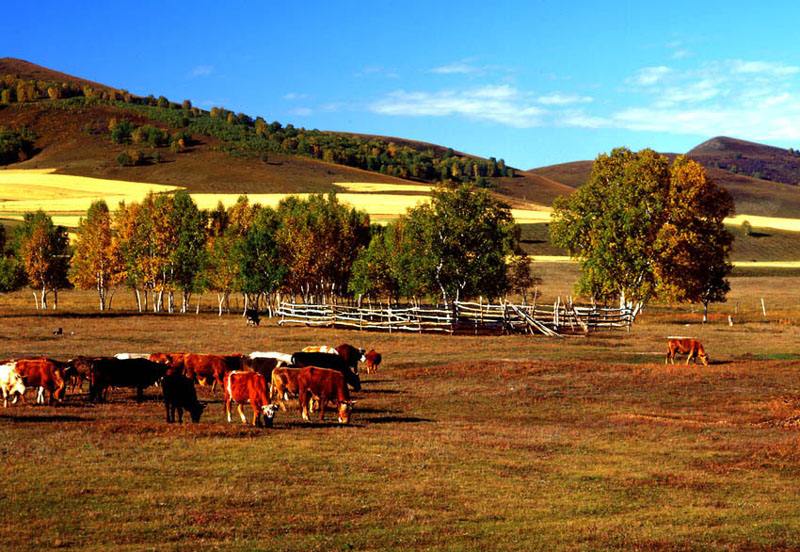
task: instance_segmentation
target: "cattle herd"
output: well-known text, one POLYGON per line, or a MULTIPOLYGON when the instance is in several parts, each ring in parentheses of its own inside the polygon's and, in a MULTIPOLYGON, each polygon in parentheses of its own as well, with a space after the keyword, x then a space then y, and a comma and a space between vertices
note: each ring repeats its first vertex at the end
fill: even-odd
POLYGON ((235 402, 241 422, 248 423, 242 407, 249 402, 253 411, 252 424, 270 427, 277 410, 287 410, 287 402, 296 398, 302 419, 309 421, 309 413, 316 408, 322 422, 327 405, 336 409, 339 423, 349 423, 354 400, 350 398, 349 388, 360 392, 359 362, 365 363, 367 374, 376 371, 382 356, 373 350, 368 351, 346 344, 336 347, 309 347, 293 354, 274 352, 254 352, 249 355, 233 354, 157 353, 149 354, 120 353, 112 357, 93 357, 79 356, 64 362, 49 358, 22 358, 0 362, 0 389, 4 407, 21 399, 24 403, 26 389, 36 389, 36 403, 43 403, 47 392, 49 404, 60 403, 68 390, 82 389, 84 382, 88 382, 89 392, 88 397, 91 402, 105 402, 110 388, 136 388, 137 402, 142 402, 144 388, 160 384, 166 412, 166 422, 182 421, 184 409, 188 412, 193 422, 198 422, 205 407, 197 398, 195 384, 223 390, 227 421, 231 422, 231 407, 235 402))

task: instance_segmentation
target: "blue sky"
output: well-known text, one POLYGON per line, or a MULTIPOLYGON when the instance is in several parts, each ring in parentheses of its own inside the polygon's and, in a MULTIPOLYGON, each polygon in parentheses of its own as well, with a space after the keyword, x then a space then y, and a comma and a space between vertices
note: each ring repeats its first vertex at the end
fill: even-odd
POLYGON ((205 109, 218 106, 294 126, 402 137, 436 143, 483 157, 494 156, 522 169, 595 157, 618 146, 682 153, 712 136, 725 135, 787 147, 800 147, 800 49, 797 40, 800 4, 789 2, 570 2, 411 2, 361 2, 202 2, 70 3, 62 2, 12 3, 0 39, 0 57, 14 57, 140 94, 164 95, 175 102, 187 99, 205 109))

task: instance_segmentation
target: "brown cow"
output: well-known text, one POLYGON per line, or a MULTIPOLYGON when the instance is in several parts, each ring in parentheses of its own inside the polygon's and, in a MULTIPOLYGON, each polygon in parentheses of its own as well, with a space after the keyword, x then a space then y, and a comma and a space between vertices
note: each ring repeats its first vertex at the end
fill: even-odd
POLYGON ((309 421, 308 411, 309 401, 314 397, 319 398, 320 421, 323 421, 325 408, 329 401, 337 407, 339 423, 349 423, 351 410, 356 401, 350 400, 349 392, 343 374, 335 370, 307 366, 301 369, 298 378, 298 390, 301 414, 304 420, 309 421))
POLYGON ((378 366, 382 360, 382 355, 373 350, 371 350, 364 354, 366 365, 366 372, 369 374, 378 371, 378 366))
POLYGON ((149 361, 168 365, 167 374, 172 374, 181 373, 184 371, 183 360, 186 353, 152 353, 147 357, 149 361))
POLYGON ((183 374, 193 380, 197 380, 200 385, 205 386, 211 382, 213 392, 218 384, 223 387, 223 381, 228 370, 228 363, 222 355, 186 353, 183 357, 183 374))
POLYGON ((699 359, 704 365, 708 365, 709 358, 704 349, 702 344, 697 340, 693 338, 668 338, 668 349, 665 363, 670 362, 674 365, 674 359, 676 354, 688 354, 686 364, 688 365, 692 358, 699 359))
POLYGON ((358 362, 365 362, 365 350, 357 348, 348 344, 341 344, 335 348, 336 352, 345 359, 347 363, 353 370, 358 375, 358 362))
POLYGON ((242 361, 242 365, 241 369, 247 371, 251 371, 262 374, 269 383, 274 369, 278 366, 284 366, 283 362, 274 358, 254 358, 244 357, 242 361))
POLYGON ((299 392, 298 385, 298 376, 301 369, 282 367, 276 367, 272 372, 270 390, 270 400, 274 401, 277 396, 280 408, 285 411, 287 410, 285 402, 292 398, 296 398, 299 392))
POLYGON ((250 402, 254 412, 253 421, 254 426, 261 425, 261 415, 264 414, 264 425, 271 428, 277 407, 270 403, 266 380, 262 375, 254 372, 238 371, 226 373, 224 386, 226 411, 228 422, 231 422, 230 406, 232 401, 237 403, 237 409, 243 424, 248 423, 242 409, 244 403, 250 402))
POLYGON ((48 391, 50 395, 48 404, 52 404, 54 399, 59 403, 63 400, 66 389, 66 382, 65 371, 68 364, 44 357, 32 359, 20 359, 15 361, 15 370, 23 379, 24 384, 28 387, 38 387, 36 403, 44 403, 44 392, 48 391))

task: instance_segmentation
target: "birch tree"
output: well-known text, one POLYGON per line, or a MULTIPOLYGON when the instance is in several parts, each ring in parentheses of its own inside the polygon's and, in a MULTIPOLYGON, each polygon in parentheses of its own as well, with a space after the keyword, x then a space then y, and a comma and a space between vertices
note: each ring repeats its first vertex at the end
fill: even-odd
POLYGON ((81 289, 97 289, 99 301, 99 309, 103 311, 110 307, 109 290, 121 280, 123 274, 122 267, 122 259, 119 252, 118 243, 113 239, 111 217, 107 204, 102 200, 92 202, 88 210, 86 218, 81 218, 76 232, 75 249, 71 264, 70 281, 77 287, 81 289))

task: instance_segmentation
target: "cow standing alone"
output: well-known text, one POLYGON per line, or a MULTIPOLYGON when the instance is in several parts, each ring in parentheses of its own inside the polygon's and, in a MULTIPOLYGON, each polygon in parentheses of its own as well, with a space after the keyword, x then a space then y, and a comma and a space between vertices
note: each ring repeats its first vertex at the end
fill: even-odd
POLYGON ((697 340, 693 338, 668 338, 668 349, 665 364, 669 362, 674 364, 674 358, 676 354, 688 354, 686 364, 688 365, 692 358, 699 359, 704 365, 708 365, 709 358, 704 349, 702 344, 697 340))

